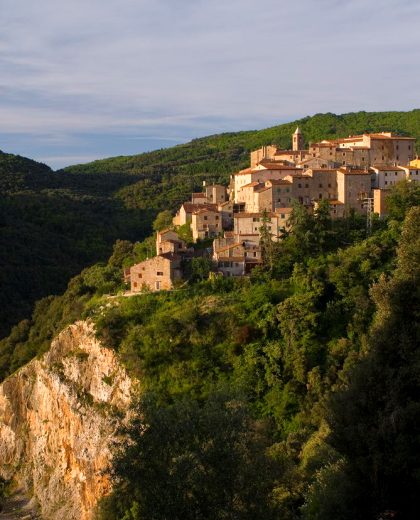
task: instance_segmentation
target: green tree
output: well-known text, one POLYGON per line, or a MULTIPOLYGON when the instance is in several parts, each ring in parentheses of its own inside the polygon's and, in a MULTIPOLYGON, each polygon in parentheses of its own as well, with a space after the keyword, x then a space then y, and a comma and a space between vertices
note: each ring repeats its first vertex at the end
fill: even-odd
POLYGON ((116 487, 113 494, 102 503, 102 519, 124 518, 132 520, 243 520, 264 520, 274 517, 269 498, 275 475, 275 465, 265 454, 268 442, 264 426, 252 420, 244 403, 237 399, 218 394, 211 396, 202 406, 196 401, 183 400, 165 408, 159 407, 151 396, 144 396, 137 408, 137 415, 128 428, 129 441, 125 443, 115 463, 116 487))
MULTIPOLYGON (((420 240, 418 234, 420 223, 420 207, 410 209, 404 222, 398 254, 398 266, 392 278, 388 280, 383 276, 373 288, 372 293, 377 308, 376 317, 368 341, 368 352, 364 359, 350 372, 348 386, 331 398, 329 418, 331 429, 330 443, 345 460, 344 472, 350 492, 341 494, 340 503, 346 505, 346 515, 341 518, 356 519, 376 519, 385 511, 394 511, 397 518, 410 519, 418 516, 420 502, 418 491, 420 484, 420 453, 418 447, 420 435, 420 352, 418 348, 420 337, 419 313, 420 305, 420 240)), ((327 519, 324 508, 319 508, 318 515, 311 518, 327 519)))
POLYGON ((157 215, 153 223, 153 230, 156 231, 162 231, 162 230, 167 228, 172 227, 172 218, 173 220, 172 212, 169 210, 163 210, 157 215))

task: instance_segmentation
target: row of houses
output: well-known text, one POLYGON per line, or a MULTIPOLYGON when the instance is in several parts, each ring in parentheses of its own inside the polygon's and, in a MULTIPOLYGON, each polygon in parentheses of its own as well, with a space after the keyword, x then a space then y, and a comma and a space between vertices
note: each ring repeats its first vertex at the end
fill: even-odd
POLYGON ((310 212, 317 208, 321 200, 328 200, 331 218, 341 218, 352 212, 363 214, 373 209, 381 217, 386 214, 386 197, 393 185, 404 179, 414 182, 420 182, 420 163, 414 158, 415 138, 396 136, 391 133, 369 134, 310 144, 307 149, 303 149, 303 137, 298 127, 292 136, 293 150, 281 150, 273 146, 265 146, 251 153, 249 167, 232 175, 229 186, 218 184, 204 184, 202 192, 192 194, 191 200, 183 203, 173 219, 173 227, 157 233, 156 256, 134 266, 126 273, 126 281, 130 282, 133 293, 147 289, 153 291, 171 288, 183 279, 185 267, 195 256, 205 254, 214 261, 214 271, 224 276, 244 276, 249 274, 254 267, 262 263, 261 237, 263 230, 274 241, 280 240, 290 227, 289 219, 295 200, 301 204, 310 212), (181 226, 190 230, 193 243, 212 239, 212 245, 198 251, 179 237, 177 230, 181 226))

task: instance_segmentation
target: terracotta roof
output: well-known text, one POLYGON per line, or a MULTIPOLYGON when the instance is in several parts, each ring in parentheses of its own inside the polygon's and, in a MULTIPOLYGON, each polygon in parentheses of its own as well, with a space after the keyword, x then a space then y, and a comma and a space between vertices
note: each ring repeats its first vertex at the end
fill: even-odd
POLYGON ((241 189, 246 188, 258 186, 258 185, 262 183, 260 183, 257 181, 253 181, 243 186, 242 187, 241 189))
POLYGON ((228 245, 216 250, 218 252, 226 251, 227 250, 237 247, 243 247, 241 243, 236 243, 234 244, 228 245))
POLYGON ((161 236, 166 233, 168 232, 172 232, 176 234, 177 234, 175 230, 171 228, 166 228, 162 230, 157 232, 157 234, 161 236))
POLYGON ((217 204, 209 203, 199 204, 195 204, 191 202, 186 202, 182 205, 187 213, 191 213, 198 210, 202 209, 217 210, 217 204))
MULTIPOLYGON (((256 213, 245 212, 241 213, 238 213, 234 214, 234 218, 248 218, 252 217, 259 218, 263 217, 263 213, 256 213)), ((267 212, 267 217, 269 217, 277 216, 270 212, 267 212)))
POLYGON ((200 208, 193 211, 192 214, 195 215, 205 213, 219 213, 219 211, 217 207, 215 209, 213 208, 200 208))
POLYGON ((333 173, 337 171, 337 168, 308 168, 313 172, 324 172, 333 173))
MULTIPOLYGON (((172 261, 177 261, 181 260, 181 256, 173 253, 164 253, 157 256, 172 261)), ((153 259, 152 257, 151 261, 153 259)))
POLYGON ((267 179, 266 183, 270 183, 273 185, 289 185, 289 187, 292 183, 289 181, 282 179, 278 180, 272 179, 268 180, 267 179))
POLYGON ((398 166, 388 165, 374 165, 370 168, 381 171, 395 171, 400 170, 402 169, 398 166))
POLYGON ((296 168, 295 166, 291 166, 282 164, 280 164, 273 162, 264 162, 264 164, 262 160, 259 164, 261 164, 268 170, 294 170, 299 169, 300 171, 300 168, 296 168))
POLYGON ((239 172, 236 173, 236 175, 244 174, 248 174, 254 171, 255 171, 255 169, 250 167, 245 169, 239 171, 239 172))
POLYGON ((359 169, 355 169, 339 168, 339 170, 337 170, 346 175, 371 175, 371 172, 364 170, 359 169))

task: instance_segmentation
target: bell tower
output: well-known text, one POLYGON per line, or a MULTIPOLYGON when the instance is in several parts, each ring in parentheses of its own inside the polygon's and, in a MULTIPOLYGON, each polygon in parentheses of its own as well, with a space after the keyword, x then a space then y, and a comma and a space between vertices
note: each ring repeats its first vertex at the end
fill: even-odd
POLYGON ((292 137, 292 147, 293 151, 302 150, 303 150, 303 146, 304 142, 303 140, 303 136, 299 127, 297 127, 292 137))

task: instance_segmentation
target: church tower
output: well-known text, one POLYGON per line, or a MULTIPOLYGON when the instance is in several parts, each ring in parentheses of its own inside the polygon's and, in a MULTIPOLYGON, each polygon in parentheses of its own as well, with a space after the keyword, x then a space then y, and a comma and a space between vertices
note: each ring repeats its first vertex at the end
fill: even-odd
POLYGON ((299 127, 297 127, 292 137, 292 141, 293 145, 292 147, 293 151, 299 150, 303 150, 303 146, 304 142, 303 140, 303 136, 299 127))

